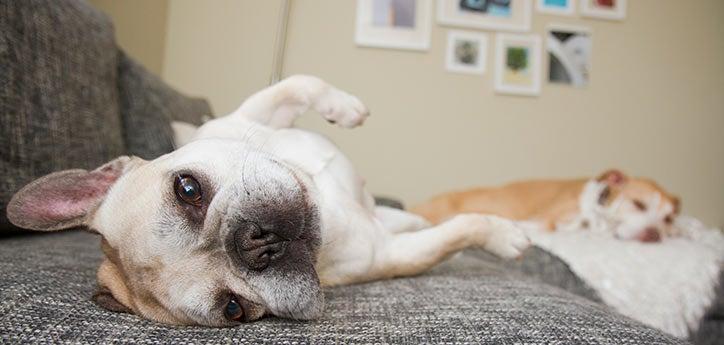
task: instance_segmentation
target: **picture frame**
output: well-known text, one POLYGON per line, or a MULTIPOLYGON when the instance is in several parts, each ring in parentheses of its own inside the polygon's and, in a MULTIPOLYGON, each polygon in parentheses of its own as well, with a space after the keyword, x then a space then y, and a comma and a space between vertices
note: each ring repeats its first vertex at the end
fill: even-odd
POLYGON ((394 49, 426 51, 430 48, 430 41, 432 21, 432 0, 357 0, 355 42, 358 46, 394 49))
POLYGON ((498 93, 505 94, 533 96, 540 95, 541 87, 541 39, 539 35, 533 34, 528 35, 514 34, 496 34, 496 54, 495 65, 494 88, 498 93))
POLYGON ((566 16, 571 16, 575 15, 576 11, 576 0, 536 0, 536 7, 538 12, 546 14, 566 16))
POLYGON ((581 14, 585 17, 597 18, 609 20, 624 20, 626 16, 627 0, 581 0, 581 14))
POLYGON ((547 75, 547 79, 549 83, 564 85, 568 85, 580 88, 586 87, 590 82, 590 76, 592 53, 592 30, 587 27, 575 26, 560 24, 551 24, 546 27, 546 51, 548 64, 547 75))
POLYGON ((531 26, 532 8, 532 0, 438 0, 437 13, 437 20, 439 24, 458 27, 500 31, 521 32, 525 32, 530 31, 531 26))
POLYGON ((447 70, 451 72, 481 75, 485 73, 487 64, 488 35, 484 33, 468 31, 453 30, 448 32, 445 65, 447 70))

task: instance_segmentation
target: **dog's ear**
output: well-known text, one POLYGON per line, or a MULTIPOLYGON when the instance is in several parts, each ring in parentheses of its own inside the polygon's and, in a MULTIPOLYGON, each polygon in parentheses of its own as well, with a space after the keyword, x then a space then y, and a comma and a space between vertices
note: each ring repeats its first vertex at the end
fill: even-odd
POLYGON ((80 170, 67 170, 50 174, 36 180, 25 186, 13 196, 7 207, 7 216, 11 223, 22 228, 34 230, 47 231, 57 230, 84 225, 87 215, 99 205, 118 178, 126 172, 133 162, 140 159, 122 156, 92 171, 80 170))
POLYGON ((672 199, 673 208, 674 208, 673 212, 678 215, 681 211, 681 199, 677 196, 673 196, 672 199))
POLYGON ((108 288, 101 286, 97 290, 92 297, 92 300, 99 306, 110 311, 122 313, 133 313, 130 309, 121 303, 116 299, 108 288))
POLYGON ((615 169, 611 169, 598 176, 597 181, 605 183, 610 186, 618 186, 622 185, 628 181, 628 177, 623 173, 619 170, 615 169))

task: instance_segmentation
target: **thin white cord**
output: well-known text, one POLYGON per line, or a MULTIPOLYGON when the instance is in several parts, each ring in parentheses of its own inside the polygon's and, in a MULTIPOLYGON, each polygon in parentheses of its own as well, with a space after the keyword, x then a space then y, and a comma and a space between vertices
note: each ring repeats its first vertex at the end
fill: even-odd
POLYGON ((287 29, 291 4, 291 0, 282 0, 280 14, 278 19, 277 30, 275 40, 275 45, 272 60, 272 72, 269 85, 277 83, 282 78, 283 66, 286 43, 287 29))

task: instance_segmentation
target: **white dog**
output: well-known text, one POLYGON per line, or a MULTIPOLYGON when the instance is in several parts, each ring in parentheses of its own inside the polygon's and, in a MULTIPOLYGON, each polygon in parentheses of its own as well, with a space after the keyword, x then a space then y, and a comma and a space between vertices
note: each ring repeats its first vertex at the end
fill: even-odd
POLYGON ((349 128, 361 125, 370 113, 358 99, 312 76, 293 76, 253 95, 235 112, 202 125, 193 141, 169 154, 150 161, 122 156, 93 171, 71 170, 54 173, 34 181, 17 193, 8 205, 8 217, 16 226, 45 231, 84 226, 101 234, 105 257, 98 271, 99 290, 93 300, 109 310, 129 312, 164 323, 224 326, 257 319, 266 314, 299 319, 311 319, 321 315, 324 298, 320 286, 346 284, 419 274, 466 247, 477 246, 507 258, 518 257, 529 241, 512 222, 495 216, 461 215, 432 228, 423 219, 405 212, 376 206, 347 158, 329 140, 308 131, 291 128, 296 118, 311 107, 331 122, 349 128))

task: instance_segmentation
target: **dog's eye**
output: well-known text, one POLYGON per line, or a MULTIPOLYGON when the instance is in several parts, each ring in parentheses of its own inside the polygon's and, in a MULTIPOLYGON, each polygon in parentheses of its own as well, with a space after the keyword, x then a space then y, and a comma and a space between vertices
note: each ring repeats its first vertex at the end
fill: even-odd
POLYGON ((242 321, 243 315, 244 317, 244 312, 243 308, 235 296, 232 295, 229 300, 224 310, 224 314, 227 319, 231 321, 242 321))
POLYGON ((664 222, 668 225, 671 225, 673 222, 673 216, 670 214, 668 215, 664 218, 664 222))
POLYGON ((178 197, 184 202, 196 206, 200 206, 202 202, 202 196, 201 189, 200 185, 196 179, 189 175, 181 175, 176 178, 175 183, 175 192, 178 197))
POLYGON ((642 212, 647 210, 647 206, 640 200, 636 199, 632 201, 634 206, 636 207, 636 209, 642 212))

